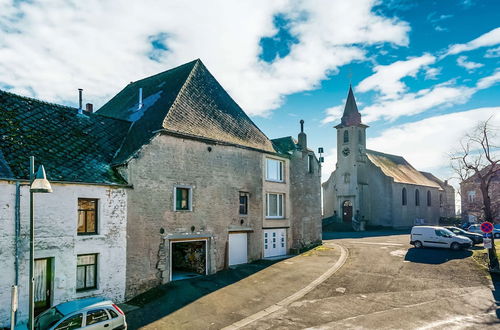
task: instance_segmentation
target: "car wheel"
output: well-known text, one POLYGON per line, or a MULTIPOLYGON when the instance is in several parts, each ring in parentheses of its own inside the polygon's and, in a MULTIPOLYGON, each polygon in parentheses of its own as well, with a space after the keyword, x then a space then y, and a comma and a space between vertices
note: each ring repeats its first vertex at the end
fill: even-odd
POLYGON ((419 241, 415 241, 414 244, 415 248, 422 248, 423 246, 421 242, 419 241))
POLYGON ((460 245, 458 243, 454 242, 453 242, 450 247, 452 250, 456 251, 460 249, 460 245))
POLYGON ((494 233, 494 238, 500 238, 500 233, 494 233))

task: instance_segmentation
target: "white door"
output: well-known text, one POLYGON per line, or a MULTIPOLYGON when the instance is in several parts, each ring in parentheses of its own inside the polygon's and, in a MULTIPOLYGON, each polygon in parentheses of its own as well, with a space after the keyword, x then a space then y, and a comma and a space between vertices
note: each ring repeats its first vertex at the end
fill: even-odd
POLYGON ((270 257, 286 255, 286 229, 269 229, 264 231, 264 257, 270 257))
POLYGON ((248 262, 247 255, 247 233, 229 233, 229 265, 243 264, 248 262))

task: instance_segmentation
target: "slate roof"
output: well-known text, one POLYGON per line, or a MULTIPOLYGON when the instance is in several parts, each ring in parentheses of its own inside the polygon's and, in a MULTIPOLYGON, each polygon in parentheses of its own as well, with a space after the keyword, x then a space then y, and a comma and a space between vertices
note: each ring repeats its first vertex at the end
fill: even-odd
POLYGON ((283 154, 289 154, 294 151, 298 149, 297 142, 293 137, 289 136, 288 137, 284 137, 270 140, 272 143, 274 148, 278 153, 283 154))
POLYGON ((371 150, 366 150, 367 157, 374 165, 380 168, 385 175, 393 178, 395 182, 425 186, 441 189, 440 185, 434 181, 428 178, 416 169, 402 157, 400 156, 383 153, 371 150))
POLYGON ((356 126, 362 125, 361 120, 361 115, 358 110, 354 95, 352 89, 351 85, 350 85, 347 99, 344 110, 343 115, 341 119, 341 123, 335 127, 356 126))
POLYGON ((422 171, 419 172, 422 174, 430 180, 431 180, 437 183, 441 188, 445 189, 445 187, 451 187, 447 182, 443 181, 435 176, 431 173, 422 171))
POLYGON ((141 147, 149 142, 161 129, 178 134, 224 142, 248 147, 270 152, 274 152, 271 141, 257 127, 210 73, 199 59, 175 68, 130 84, 96 112, 100 115, 128 120, 133 122, 128 135, 113 161, 114 165, 127 162, 141 147), (143 107, 139 109, 139 88, 143 88, 143 107))
POLYGON ((113 184, 122 184, 127 183, 115 171, 110 164, 115 153, 121 144, 130 126, 129 122, 105 117, 95 114, 79 115, 77 109, 49 103, 17 95, 0 90, 0 147, 1 151, 0 160, 0 177, 12 179, 29 179, 29 156, 36 156, 36 168, 40 164, 44 165, 49 180, 58 181, 113 184))

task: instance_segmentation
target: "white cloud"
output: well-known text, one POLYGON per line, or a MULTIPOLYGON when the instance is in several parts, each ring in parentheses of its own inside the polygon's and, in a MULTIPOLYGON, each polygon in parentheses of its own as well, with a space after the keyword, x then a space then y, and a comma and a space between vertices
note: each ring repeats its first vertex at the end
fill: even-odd
POLYGON ((408 23, 380 16, 371 10, 379 1, 373 0, 334 1, 255 0, 237 1, 225 0, 203 1, 158 1, 148 0, 123 3, 119 0, 72 2, 57 0, 46 2, 19 2, 12 0, 0 0, 0 84, 15 86, 12 91, 58 102, 76 101, 76 88, 84 88, 86 101, 93 101, 97 106, 123 88, 127 83, 165 70, 196 58, 201 58, 214 75, 249 114, 262 115, 281 105, 284 96, 318 87, 320 81, 343 65, 364 58, 363 46, 387 42, 397 45, 408 45, 408 23), (261 38, 272 36, 277 32, 273 24, 273 17, 278 14, 290 19, 290 31, 298 41, 286 57, 267 63, 259 59, 261 38), (156 61, 148 58, 151 47, 151 36, 160 35, 169 50, 155 53, 156 61))
POLYGON ((403 78, 408 76, 415 77, 416 75, 422 68, 434 63, 436 59, 433 55, 425 54, 424 55, 403 61, 398 61, 388 65, 379 65, 374 67, 373 69, 375 73, 361 81, 356 87, 356 92, 366 92, 371 90, 375 90, 381 92, 381 98, 386 100, 399 98, 402 93, 406 92, 407 86, 400 80, 403 78))
POLYGON ((493 58, 500 57, 500 47, 495 47, 497 48, 488 49, 485 54, 484 57, 487 58, 493 58))
POLYGON ((414 93, 409 93, 402 95, 397 99, 391 100, 384 100, 366 107, 361 110, 362 120, 367 123, 382 119, 393 121, 400 117, 415 115, 437 107, 448 107, 453 105, 466 103, 477 91, 489 88, 500 81, 500 70, 496 70, 492 75, 480 79, 474 87, 456 86, 453 81, 448 82, 436 85, 428 89, 424 89, 414 93))
POLYGON ((479 48, 489 46, 494 46, 500 43, 500 27, 490 31, 471 41, 467 43, 463 44, 457 44, 451 45, 445 55, 451 55, 461 53, 467 51, 473 50, 479 48))
POLYGON ((491 107, 487 108, 481 108, 432 117, 414 122, 389 128, 376 137, 368 139, 367 144, 367 148, 392 154, 401 155, 415 167, 419 170, 430 171, 446 180, 451 174, 449 167, 450 162, 449 158, 449 154, 458 149, 460 139, 476 125, 480 121, 485 120, 494 115, 492 119, 491 124, 498 127, 500 124, 500 107, 491 107))
POLYGON ((466 68, 469 72, 484 66, 484 64, 474 62, 470 61, 467 61, 467 56, 459 56, 457 59, 457 64, 462 67, 466 68))
POLYGON ((325 111, 326 117, 320 122, 324 125, 332 122, 336 122, 340 120, 342 116, 344 107, 344 105, 337 105, 339 106, 334 106, 326 109, 325 111))
POLYGON ((425 79, 428 80, 432 80, 437 79, 437 76, 440 75, 441 71, 441 68, 437 68, 427 67, 425 70, 425 79))

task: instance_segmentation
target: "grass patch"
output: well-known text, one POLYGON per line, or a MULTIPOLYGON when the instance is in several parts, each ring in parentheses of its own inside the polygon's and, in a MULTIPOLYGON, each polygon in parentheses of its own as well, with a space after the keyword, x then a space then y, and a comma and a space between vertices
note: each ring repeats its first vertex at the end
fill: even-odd
POLYGON ((320 245, 306 252, 301 254, 301 256, 310 256, 315 255, 319 252, 332 250, 335 248, 331 247, 328 247, 324 245, 320 245))
MULTIPOLYGON (((483 268, 487 270, 489 269, 488 264, 489 266, 489 260, 488 256, 487 249, 483 249, 479 250, 473 250, 473 253, 472 258, 483 268)), ((497 252, 500 251, 500 241, 495 241, 495 245, 497 252)))

